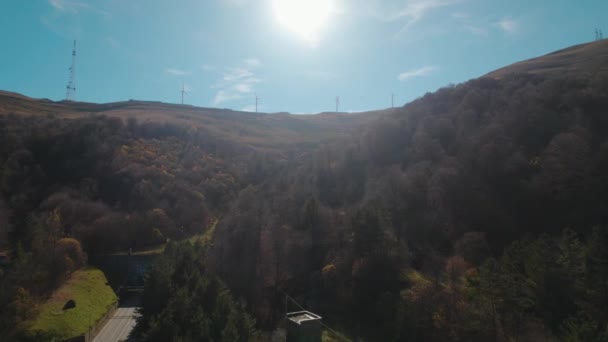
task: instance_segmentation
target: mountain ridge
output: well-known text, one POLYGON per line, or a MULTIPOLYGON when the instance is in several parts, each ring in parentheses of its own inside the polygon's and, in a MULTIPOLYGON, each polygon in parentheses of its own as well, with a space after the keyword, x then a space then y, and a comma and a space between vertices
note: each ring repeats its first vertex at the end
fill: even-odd
POLYGON ((269 114, 237 111, 215 108, 208 108, 149 101, 124 101, 104 104, 61 101, 55 102, 45 99, 34 99, 20 94, 0 91, 0 115, 11 114, 25 116, 54 116, 65 119, 83 118, 89 115, 102 115, 127 120, 132 118, 138 121, 163 124, 173 124, 190 129, 204 129, 222 138, 241 142, 259 149, 274 150, 301 144, 315 146, 320 143, 332 141, 343 138, 353 133, 363 125, 377 117, 391 112, 390 109, 351 114, 326 112, 312 115, 291 114, 282 112, 269 114))
POLYGON ((481 77, 499 78, 508 74, 517 73, 546 74, 554 74, 591 73, 608 70, 608 39, 580 44, 568 47, 540 56, 514 63, 490 72, 481 77))

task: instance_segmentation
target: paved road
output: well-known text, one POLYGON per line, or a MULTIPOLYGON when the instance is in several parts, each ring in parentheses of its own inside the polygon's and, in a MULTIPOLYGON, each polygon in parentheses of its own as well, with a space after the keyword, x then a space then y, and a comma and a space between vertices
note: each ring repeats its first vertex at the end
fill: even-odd
POLYGON ((111 318, 102 329, 98 335, 94 338, 93 342, 110 342, 127 341, 129 335, 136 323, 136 307, 119 307, 111 318))

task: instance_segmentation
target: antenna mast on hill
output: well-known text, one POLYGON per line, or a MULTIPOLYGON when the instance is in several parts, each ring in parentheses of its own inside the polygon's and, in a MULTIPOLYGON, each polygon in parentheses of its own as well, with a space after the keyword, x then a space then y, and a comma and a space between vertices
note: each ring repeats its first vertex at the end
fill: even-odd
POLYGON ((338 95, 336 98, 336 112, 340 111, 339 110, 340 99, 338 95))
POLYGON ((69 75, 69 79, 68 84, 66 88, 66 100, 69 101, 74 101, 75 97, 76 88, 75 83, 75 74, 76 52, 76 40, 74 40, 73 47, 72 57, 72 61, 71 65, 69 69, 70 74, 69 75))
POLYGON ((255 95, 255 111, 257 114, 258 110, 258 105, 259 99, 256 93, 255 95))
POLYGON ((391 96, 391 108, 394 108, 394 93, 392 93, 391 96))

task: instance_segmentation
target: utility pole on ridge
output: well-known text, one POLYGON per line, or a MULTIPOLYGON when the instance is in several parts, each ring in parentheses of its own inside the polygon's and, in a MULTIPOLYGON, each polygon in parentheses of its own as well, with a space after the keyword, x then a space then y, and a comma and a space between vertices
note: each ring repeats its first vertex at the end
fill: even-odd
POLYGON ((70 101, 74 101, 75 97, 76 88, 75 81, 75 75, 76 53, 76 40, 74 40, 73 46, 72 57, 72 61, 71 65, 69 69, 69 79, 68 84, 66 88, 66 96, 65 100, 70 101))
POLYGON ((340 112, 339 111, 340 98, 338 95, 336 98, 336 112, 340 112))

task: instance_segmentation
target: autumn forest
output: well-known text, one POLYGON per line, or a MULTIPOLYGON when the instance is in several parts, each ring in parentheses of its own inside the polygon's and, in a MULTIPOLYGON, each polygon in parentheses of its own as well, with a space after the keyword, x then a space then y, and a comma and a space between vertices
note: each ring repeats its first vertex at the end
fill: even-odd
MULTIPOLYGON (((322 317, 326 323, 350 337, 373 341, 608 341, 608 149, 608 70, 594 69, 573 72, 502 71, 427 94, 402 107, 365 114, 323 114, 319 117, 293 118, 287 114, 226 113, 216 112, 197 114, 209 121, 180 117, 180 106, 163 109, 166 118, 146 118, 146 108, 131 112, 126 102, 122 112, 106 107, 49 104, 5 94, 0 97, 0 251, 6 251, 10 262, 0 270, 0 331, 3 336, 26 339, 27 322, 37 314, 37 306, 77 270, 86 265, 88 256, 165 247, 146 277, 141 319, 135 332, 144 340, 245 341, 281 326, 285 311, 285 292, 322 317), (210 240, 188 244, 189 239, 206 233, 210 240), (272 136, 275 129, 283 134, 279 140, 272 136)), ((599 52, 606 49, 605 41, 594 45, 599 52)))

